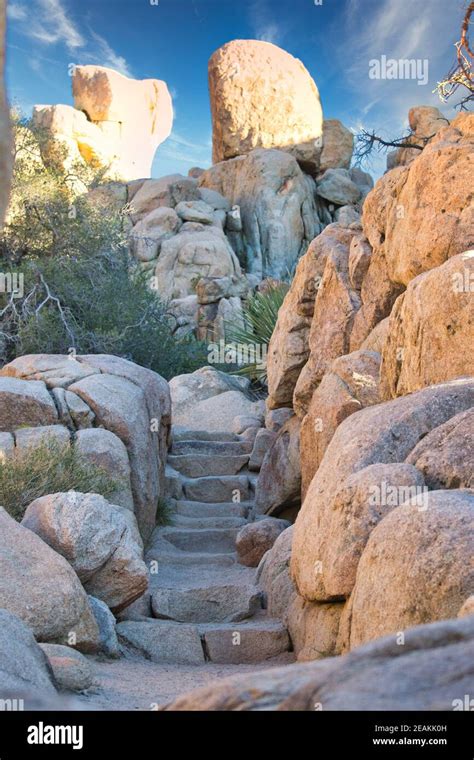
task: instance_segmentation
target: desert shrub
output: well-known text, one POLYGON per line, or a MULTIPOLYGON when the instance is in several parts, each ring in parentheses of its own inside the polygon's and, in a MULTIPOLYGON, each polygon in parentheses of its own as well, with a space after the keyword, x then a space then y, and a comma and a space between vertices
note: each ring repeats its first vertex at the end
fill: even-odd
POLYGON ((15 158, 13 188, 6 222, 0 240, 1 274, 24 279, 18 293, 0 292, 0 364, 26 353, 68 353, 72 348, 78 353, 109 353, 124 357, 156 371, 168 379, 177 374, 191 372, 206 363, 206 352, 203 345, 191 337, 179 340, 173 336, 173 325, 166 306, 149 286, 149 277, 129 253, 127 241, 127 206, 121 206, 120 193, 91 193, 103 177, 101 172, 81 165, 65 168, 56 155, 54 161, 45 161, 44 137, 25 120, 17 119, 14 124, 15 140, 15 158))
POLYGON ((65 445, 51 439, 43 442, 37 446, 14 450, 12 454, 0 459, 0 504, 14 519, 21 521, 29 504, 36 499, 49 494, 65 492, 72 490, 84 493, 97 493, 107 499, 121 486, 120 478, 112 478, 106 470, 86 460, 74 446, 65 445))
POLYGON ((12 302, 10 310, 0 315, 0 328, 9 337, 9 357, 31 353, 68 353, 72 347, 78 354, 97 353, 115 354, 152 369, 168 379, 177 374, 194 371, 206 362, 205 347, 191 336, 180 340, 175 339, 166 306, 149 286, 147 276, 130 257, 126 250, 113 253, 71 259, 67 257, 24 264, 20 269, 24 277, 25 293, 23 298, 12 302))
POLYGON ((266 366, 266 359, 268 346, 276 325, 279 310, 289 289, 289 285, 284 282, 276 282, 267 287, 264 292, 255 292, 243 305, 243 321, 226 325, 226 343, 249 348, 249 355, 254 351, 257 361, 249 361, 237 369, 235 364, 230 367, 232 372, 245 375, 260 383, 265 384, 267 379, 266 366))
POLYGON ((163 498, 159 498, 157 503, 156 522, 157 527, 164 527, 172 525, 174 520, 175 510, 170 500, 163 498))

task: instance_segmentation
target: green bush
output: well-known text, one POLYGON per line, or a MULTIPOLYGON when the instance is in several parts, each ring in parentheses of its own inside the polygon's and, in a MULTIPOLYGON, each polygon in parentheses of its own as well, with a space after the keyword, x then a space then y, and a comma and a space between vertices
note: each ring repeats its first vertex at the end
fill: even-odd
POLYGON ((23 449, 15 449, 13 453, 0 460, 0 504, 14 519, 21 521, 29 504, 36 499, 49 494, 67 492, 72 490, 84 493, 97 493, 108 499, 121 485, 120 479, 111 477, 106 470, 88 461, 72 446, 60 444, 52 439, 36 446, 23 449))
POLYGON ((109 353, 124 357, 154 370, 168 379, 177 374, 193 371, 206 363, 207 355, 204 345, 191 338, 177 340, 173 334, 173 324, 165 305, 149 286, 149 277, 129 253, 127 242, 127 207, 120 203, 120 185, 116 192, 85 192, 95 189, 103 177, 101 173, 81 165, 64 169, 58 159, 45 161, 44 137, 25 120, 17 119, 14 126, 16 148, 12 197, 0 243, 1 271, 22 276, 24 292, 16 297, 0 292, 0 365, 26 353, 66 353, 72 348, 78 353, 109 353))

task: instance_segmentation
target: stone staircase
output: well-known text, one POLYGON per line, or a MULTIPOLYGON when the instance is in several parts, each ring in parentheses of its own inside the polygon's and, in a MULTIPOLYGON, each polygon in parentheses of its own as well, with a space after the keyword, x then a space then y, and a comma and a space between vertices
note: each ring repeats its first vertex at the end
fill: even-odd
POLYGON ((150 587, 153 618, 143 622, 126 621, 119 624, 118 630, 122 640, 156 662, 191 664, 218 663, 223 664, 256 663, 265 661, 290 650, 290 643, 287 631, 280 621, 269 619, 264 608, 264 599, 256 584, 256 569, 243 566, 237 562, 235 540, 239 529, 253 518, 254 475, 247 468, 253 442, 232 434, 189 431, 175 432, 168 460, 168 473, 173 467, 174 512, 171 526, 156 528, 146 554, 146 561, 151 569, 150 587))

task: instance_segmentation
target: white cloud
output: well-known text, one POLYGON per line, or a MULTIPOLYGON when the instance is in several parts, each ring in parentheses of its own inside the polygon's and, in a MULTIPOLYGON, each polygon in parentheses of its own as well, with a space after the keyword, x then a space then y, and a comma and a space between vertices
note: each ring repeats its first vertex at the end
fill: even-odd
POLYGON ((16 3, 12 3, 7 6, 7 18, 10 20, 25 20, 27 17, 27 12, 24 6, 16 3))
POLYGON ((275 22, 274 17, 275 9, 268 6, 267 0, 254 0, 249 10, 250 21, 256 39, 276 44, 280 44, 283 36, 283 31, 279 25, 275 22))
POLYGON ((85 40, 73 21, 68 15, 60 0, 38 0, 36 5, 29 8, 28 16, 25 31, 28 36, 45 44, 63 43, 72 52, 85 45, 85 40))
MULTIPOLYGON (((449 66, 454 53, 453 45, 459 33, 462 13, 444 0, 356 0, 347 0, 343 26, 338 31, 337 37, 340 41, 334 53, 334 60, 343 61, 339 76, 343 76, 353 95, 351 107, 344 119, 348 127, 356 129, 363 123, 365 127, 388 139, 399 137, 406 131, 408 124, 407 116, 410 108, 417 105, 434 105, 449 116, 452 112, 451 106, 443 105, 434 91, 439 78, 449 66), (369 62, 374 59, 380 60, 383 54, 389 59, 414 59, 428 62, 428 83, 422 87, 415 79, 369 79, 369 62)), ((385 161, 385 156, 373 156, 376 169, 379 173, 385 161)))
MULTIPOLYGON (((83 33, 69 14, 63 0, 36 0, 27 6, 13 3, 8 6, 8 14, 11 21, 17 22, 19 31, 28 38, 40 43, 46 47, 52 45, 61 44, 82 61, 87 61, 94 64, 107 66, 127 76, 133 76, 128 63, 125 58, 116 52, 110 45, 104 37, 91 30, 88 36, 83 33)), ((37 54, 35 59, 40 59, 41 55, 37 54)))
POLYGON ((132 77, 133 75, 125 58, 116 53, 109 44, 106 39, 94 32, 90 32, 96 46, 94 50, 88 53, 88 57, 98 65, 103 65, 112 68, 125 76, 132 77))

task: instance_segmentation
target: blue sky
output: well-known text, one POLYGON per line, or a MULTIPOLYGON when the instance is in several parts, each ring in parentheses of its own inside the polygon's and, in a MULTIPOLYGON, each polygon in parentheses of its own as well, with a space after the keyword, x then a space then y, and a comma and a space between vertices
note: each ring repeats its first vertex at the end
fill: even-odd
MULTIPOLYGON (((454 43, 458 37, 465 0, 323 0, 321 5, 312 0, 157 0, 99 0, 8 0, 7 82, 10 99, 28 115, 35 103, 72 103, 69 64, 95 64, 109 66, 135 78, 157 78, 166 81, 173 97, 175 116, 172 136, 156 152, 153 176, 186 171, 193 165, 209 166, 211 162, 211 124, 207 80, 207 61, 219 46, 233 39, 260 39, 275 43, 302 60, 319 86, 325 118, 340 118, 350 129, 374 128, 386 136, 396 136, 405 128, 408 108, 416 104, 440 104, 432 89, 454 60, 454 43), (429 81, 425 87, 412 80, 375 80, 368 78, 369 61, 384 55, 390 58, 415 58, 429 61, 429 81)), ((374 162, 373 171, 380 171, 380 163, 374 162)), ((441 108, 449 115, 453 111, 445 106, 441 108)))

